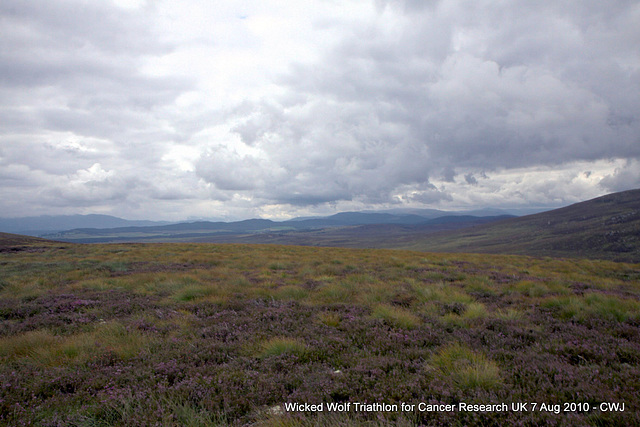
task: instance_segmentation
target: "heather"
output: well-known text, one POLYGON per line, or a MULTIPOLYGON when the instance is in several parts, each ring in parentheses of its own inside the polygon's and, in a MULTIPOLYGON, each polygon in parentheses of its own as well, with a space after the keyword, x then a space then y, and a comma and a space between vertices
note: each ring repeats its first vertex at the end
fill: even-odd
POLYGON ((419 252, 255 245, 169 244, 63 245, 0 253, 0 425, 115 425, 523 425, 640 425, 640 265, 577 259, 530 258, 521 256, 423 253, 419 252), (625 402, 625 412, 602 412, 598 409, 574 412, 360 412, 328 413, 285 412, 282 405, 287 402, 310 403, 352 402, 430 404, 538 402, 547 404, 625 402))

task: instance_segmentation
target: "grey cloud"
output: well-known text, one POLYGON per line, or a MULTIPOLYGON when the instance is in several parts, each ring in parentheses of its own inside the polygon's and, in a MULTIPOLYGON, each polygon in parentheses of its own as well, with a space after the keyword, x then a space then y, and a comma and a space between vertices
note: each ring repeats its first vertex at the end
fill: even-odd
POLYGON ((6 101, 1 105, 2 129, 13 128, 12 121, 22 122, 22 128, 35 125, 43 129, 69 131, 80 135, 108 137, 122 139, 135 134, 135 130, 152 126, 164 118, 157 114, 159 106, 171 104, 180 93, 190 88, 191 83, 177 79, 145 76, 138 71, 141 59, 148 56, 170 53, 172 47, 157 40, 159 35, 151 33, 152 26, 143 11, 134 12, 121 10, 101 2, 66 1, 58 2, 39 1, 29 2, 7 1, 0 8, 4 36, 0 42, 0 87, 4 95, 15 102, 6 101), (24 113, 24 105, 30 106, 29 113, 24 113))
POLYGON ((45 0, 35 0, 28 2, 17 0, 5 0, 0 7, 0 12, 5 23, 14 24, 7 29, 8 34, 19 34, 23 36, 18 40, 41 46, 46 42, 48 47, 60 47, 83 48, 89 43, 96 48, 118 54, 125 51, 145 54, 162 52, 166 47, 155 40, 150 28, 147 10, 133 11, 116 8, 106 2, 91 2, 75 0, 65 0, 53 2, 45 0))
POLYGON ((446 182, 454 182, 456 174, 455 170, 454 168, 449 166, 450 167, 445 167, 441 172, 441 179, 445 181, 446 182))
MULTIPOLYGON (((310 190, 311 191, 302 192, 298 189, 290 193, 284 193, 278 197, 277 202, 297 206, 315 206, 327 203, 334 203, 338 201, 351 201, 351 195, 346 192, 331 192, 330 190, 322 191, 325 189, 316 187, 310 190)), ((325 185, 322 182, 320 186, 325 185)))
POLYGON ((268 167, 263 164, 257 159, 249 155, 241 156, 236 151, 229 150, 222 146, 219 146, 212 149, 201 157, 196 166, 196 171, 198 176, 215 185, 218 189, 236 191, 252 190, 258 186, 263 179, 262 174, 268 171, 268 167))
MULTIPOLYGON (((305 179, 296 179, 301 170, 310 174, 308 181, 327 188, 346 189, 348 194, 341 197, 372 202, 389 202, 395 192, 407 185, 430 185, 430 177, 437 176, 452 182, 454 173, 462 173, 469 184, 479 184, 471 171, 490 171, 611 158, 640 158, 640 131, 638 85, 637 27, 631 26, 631 16, 639 15, 637 4, 631 2, 597 3, 571 2, 551 5, 526 2, 464 4, 444 1, 430 8, 401 7, 406 21, 400 32, 387 35, 384 27, 362 27, 313 67, 297 65, 278 81, 292 93, 267 108, 257 105, 236 130, 245 142, 261 149, 274 164, 285 165, 291 182, 284 187, 294 194, 298 185, 305 189, 305 179), (625 30, 619 33, 614 30, 619 24, 625 30)), ((265 197, 285 202, 288 193, 266 190, 265 197)), ((422 201, 444 200, 436 193, 434 199, 428 191, 422 201)))
POLYGON ((0 168, 6 172, 0 175, 0 181, 9 195, 22 184, 39 187, 38 193, 32 197, 19 196, 31 206, 78 207, 136 205, 138 200, 156 196, 166 200, 168 191, 162 188, 166 172, 160 169, 165 149, 175 142, 184 141, 200 129, 188 124, 189 120, 177 120, 173 104, 180 94, 193 88, 193 83, 184 79, 144 75, 138 70, 146 58, 170 53, 174 46, 159 40, 161 35, 154 33, 149 10, 128 11, 116 8, 105 2, 67 1, 43 1, 23 2, 9 0, 0 5, 1 32, 0 45, 0 145, 3 153, 0 168), (102 181, 78 181, 76 177, 97 163, 113 175, 102 181), (21 183, 8 178, 16 171, 22 171, 21 183))
POLYGON ((473 174, 469 173, 464 175, 464 178, 467 183, 471 185, 477 185, 478 183, 477 179, 475 178, 473 174))
MULTIPOLYGON (((38 170, 54 175, 66 175, 70 172, 88 167, 98 161, 96 153, 86 152, 66 148, 57 144, 53 144, 52 140, 65 137, 61 135, 56 136, 50 135, 41 139, 34 137, 27 139, 21 137, 5 138, 2 140, 6 143, 3 153, 3 158, 0 164, 1 168, 22 166, 31 171, 38 170)), ((27 174, 23 179, 29 179, 27 174)))
POLYGON ((311 105, 281 110, 273 105, 256 105, 243 124, 235 128, 245 141, 264 155, 261 159, 239 155, 217 148, 204 155, 198 165, 198 175, 219 188, 233 190, 252 190, 253 194, 266 200, 282 203, 300 204, 306 201, 314 203, 356 199, 368 203, 392 202, 392 191, 399 185, 428 181, 428 175, 421 159, 424 155, 420 148, 402 142, 407 136, 405 127, 382 121, 362 105, 342 105, 320 100, 311 105))
POLYGON ((454 200, 450 193, 437 188, 435 185, 429 183, 418 185, 417 190, 410 193, 409 198, 412 202, 416 202, 424 204, 436 204, 443 201, 449 201, 454 200))

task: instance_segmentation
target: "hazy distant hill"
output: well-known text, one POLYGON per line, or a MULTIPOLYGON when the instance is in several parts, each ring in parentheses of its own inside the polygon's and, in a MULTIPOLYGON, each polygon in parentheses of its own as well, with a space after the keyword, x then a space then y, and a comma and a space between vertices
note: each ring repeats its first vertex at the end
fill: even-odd
POLYGON ((253 243, 272 243, 320 246, 375 247, 388 247, 394 242, 406 242, 407 238, 414 240, 417 235, 443 230, 455 229, 504 218, 504 216, 498 217, 452 216, 429 219, 416 215, 398 215, 374 213, 345 212, 326 217, 294 220, 277 222, 263 219, 254 219, 232 222, 212 222, 204 221, 157 226, 102 228, 80 228, 42 235, 51 239, 81 243, 172 241, 186 242, 191 241, 253 243))
POLYGON ((48 233, 79 228, 107 228, 131 226, 141 226, 162 225, 169 224, 169 222, 161 222, 138 220, 128 220, 108 215, 91 214, 89 215, 79 215, 43 216, 16 218, 0 218, 0 232, 14 233, 26 235, 37 236, 48 233))
POLYGON ((395 214, 371 212, 343 212, 326 217, 291 221, 285 221, 282 223, 299 228, 319 228, 341 226, 363 225, 374 224, 418 224, 428 222, 429 218, 417 215, 407 214, 395 214))
POLYGON ((406 224, 380 223, 334 227, 329 227, 313 229, 240 234, 218 234, 199 237, 189 240, 196 242, 276 244, 291 245, 343 247, 352 248, 402 248, 415 243, 434 233, 444 230, 454 230, 504 219, 511 216, 504 215, 495 217, 451 216, 437 218, 418 224, 406 224))
POLYGON ((433 234, 414 244, 408 244, 404 248, 440 252, 472 252, 522 254, 545 256, 581 257, 609 259, 634 262, 640 262, 640 189, 611 194, 551 211, 510 219, 465 229, 433 234))

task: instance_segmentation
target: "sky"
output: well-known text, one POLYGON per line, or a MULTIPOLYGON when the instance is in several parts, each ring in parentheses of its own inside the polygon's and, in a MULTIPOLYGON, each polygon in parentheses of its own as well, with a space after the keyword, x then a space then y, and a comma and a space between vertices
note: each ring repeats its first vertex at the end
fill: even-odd
POLYGON ((0 217, 101 213, 132 219, 179 220, 196 218, 239 219, 258 217, 276 219, 367 209, 416 208, 448 209, 557 207, 640 186, 640 2, 620 0, 533 1, 469 0, 254 0, 112 0, 2 0, 0 10, 0 217))

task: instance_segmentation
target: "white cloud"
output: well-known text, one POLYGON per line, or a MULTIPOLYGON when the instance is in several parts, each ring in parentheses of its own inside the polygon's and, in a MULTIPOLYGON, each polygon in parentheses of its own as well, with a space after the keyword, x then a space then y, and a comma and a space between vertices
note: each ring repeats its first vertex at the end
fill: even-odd
POLYGON ((640 161, 637 159, 627 159, 623 162, 618 162, 614 170, 603 176, 599 183, 602 186, 611 192, 621 191, 632 188, 640 188, 640 161))

